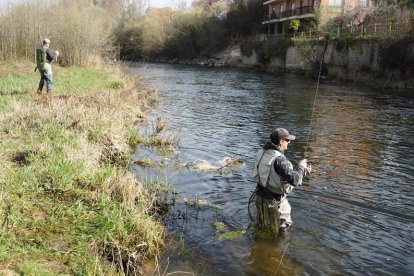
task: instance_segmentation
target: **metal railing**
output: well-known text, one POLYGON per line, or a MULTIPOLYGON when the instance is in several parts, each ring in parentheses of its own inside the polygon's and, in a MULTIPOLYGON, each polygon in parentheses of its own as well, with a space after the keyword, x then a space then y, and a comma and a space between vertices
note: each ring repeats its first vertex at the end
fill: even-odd
POLYGON ((296 16, 306 15, 310 14, 314 14, 314 7, 312 6, 305 6, 290 10, 289 10, 282 12, 267 14, 264 15, 263 22, 272 20, 277 19, 282 19, 291 17, 296 16))
MULTIPOLYGON (((353 26, 340 28, 340 27, 332 29, 328 32, 332 36, 340 37, 343 36, 362 36, 385 37, 395 37, 402 36, 408 32, 410 28, 406 26, 402 26, 396 23, 375 23, 364 26, 353 26)), ((273 34, 267 35, 267 39, 274 39, 291 37, 292 38, 315 38, 324 37, 324 33, 317 31, 309 30, 311 31, 303 31, 291 33, 277 34, 273 34)))
POLYGON ((374 24, 354 26, 350 26, 345 28, 338 28, 334 33, 335 35, 340 36, 348 35, 369 36, 373 36, 377 37, 386 36, 393 36, 400 35, 402 30, 400 25, 396 23, 374 23, 374 24))
POLYGON ((313 38, 324 37, 324 34, 318 31, 302 31, 298 32, 291 33, 275 34, 271 34, 267 35, 267 38, 270 39, 289 38, 313 38))
MULTIPOLYGON (((265 2, 269 2, 271 1, 269 0, 262 0, 262 4, 267 3, 265 2)), ((282 2, 283 1, 284 2, 286 0, 275 0, 270 2, 275 2, 279 1, 282 2)))

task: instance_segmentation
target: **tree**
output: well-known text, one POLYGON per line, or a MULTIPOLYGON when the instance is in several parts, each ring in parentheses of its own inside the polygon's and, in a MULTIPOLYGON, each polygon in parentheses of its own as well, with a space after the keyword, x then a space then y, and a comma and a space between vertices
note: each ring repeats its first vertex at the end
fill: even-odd
POLYGON ((300 20, 298 19, 293 19, 288 21, 288 29, 293 32, 296 33, 298 30, 300 26, 300 20))
POLYGON ((374 0, 376 4, 380 4, 385 3, 389 5, 394 6, 401 8, 407 8, 411 9, 414 8, 414 0, 374 0))
POLYGON ((144 14, 145 9, 148 5, 148 0, 92 0, 92 3, 96 6, 98 6, 112 13, 116 17, 121 17, 125 19, 130 19, 135 20, 144 14))

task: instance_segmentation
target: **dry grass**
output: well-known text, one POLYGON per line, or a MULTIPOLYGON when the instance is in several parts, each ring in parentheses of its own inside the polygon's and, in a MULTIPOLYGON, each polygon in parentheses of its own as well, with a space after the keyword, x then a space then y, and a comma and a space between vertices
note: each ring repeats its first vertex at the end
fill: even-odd
POLYGON ((145 113, 150 106, 149 100, 155 96, 155 90, 142 87, 138 89, 131 89, 138 84, 131 83, 129 89, 114 91, 101 91, 88 95, 60 95, 49 97, 40 96, 31 101, 15 101, 12 105, 12 110, 0 115, 0 121, 3 125, 14 126, 19 126, 20 130, 28 134, 37 130, 49 121, 65 127, 68 133, 75 133, 77 141, 75 148, 67 148, 68 153, 74 158, 92 162, 89 167, 96 166, 100 159, 112 161, 116 156, 130 153, 127 137, 133 127, 145 118, 145 113))
POLYGON ((0 207, 4 211, 0 216, 2 242, 0 246, 0 267, 8 263, 11 271, 27 274, 54 274, 60 271, 71 271, 76 274, 115 274, 116 270, 132 274, 140 274, 143 260, 158 254, 163 245, 164 229, 155 217, 157 206, 155 200, 133 176, 128 172, 137 134, 134 130, 137 124, 145 119, 145 114, 154 102, 156 91, 134 80, 117 77, 115 81, 121 85, 91 93, 57 94, 49 97, 24 95, 9 97, 0 116, 0 156, 2 160, 0 167, 0 207), (43 264, 63 264, 51 267, 43 264), (57 247, 56 240, 65 245, 57 247))
POLYGON ((161 116, 156 119, 156 124, 155 133, 159 133, 165 130, 167 125, 166 121, 165 116, 161 116))

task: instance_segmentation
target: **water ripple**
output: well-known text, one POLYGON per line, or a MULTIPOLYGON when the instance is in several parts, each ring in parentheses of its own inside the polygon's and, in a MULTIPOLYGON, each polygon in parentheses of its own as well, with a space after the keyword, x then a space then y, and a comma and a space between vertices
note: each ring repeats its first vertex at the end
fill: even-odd
POLYGON ((125 68, 129 74, 140 76, 159 89, 160 104, 153 115, 165 114, 170 129, 174 129, 180 134, 182 158, 190 163, 202 158, 214 165, 227 156, 236 156, 245 161, 246 165, 232 170, 226 175, 211 173, 180 172, 169 179, 183 198, 197 197, 211 204, 194 211, 188 206, 176 206, 191 214, 190 219, 168 224, 170 229, 181 231, 187 244, 206 260, 203 268, 189 260, 200 271, 213 271, 217 276, 230 274, 267 275, 274 273, 283 253, 283 274, 326 275, 410 275, 414 269, 414 218, 413 211, 414 181, 414 100, 404 95, 379 92, 372 90, 327 83, 321 83, 316 105, 313 106, 315 81, 292 75, 277 75, 242 72, 233 70, 154 64, 144 69, 138 66, 125 68), (229 230, 251 229, 246 206, 255 185, 248 182, 255 152, 266 140, 272 130, 278 126, 285 127, 299 137, 291 143, 286 154, 292 162, 302 158, 308 134, 310 129, 308 159, 313 163, 314 173, 289 198, 293 211, 294 227, 290 233, 272 242, 259 239, 254 228, 238 241, 218 241, 213 222, 222 221, 229 230), (315 115, 311 130, 309 126, 313 109, 315 115))

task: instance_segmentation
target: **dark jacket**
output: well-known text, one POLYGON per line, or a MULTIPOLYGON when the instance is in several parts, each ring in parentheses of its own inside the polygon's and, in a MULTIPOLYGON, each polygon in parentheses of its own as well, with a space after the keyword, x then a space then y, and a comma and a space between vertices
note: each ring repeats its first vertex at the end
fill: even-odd
MULTIPOLYGON (((305 169, 301 167, 295 170, 290 167, 288 159, 283 155, 278 157, 277 157, 275 161, 274 162, 274 168, 276 172, 280 177, 281 175, 282 180, 287 182, 293 186, 297 187, 301 185, 302 183, 303 177, 305 173, 305 169)), ((270 142, 267 142, 263 147, 263 149, 271 149, 276 150, 283 153, 278 146, 270 142)))
POLYGON ((51 64, 57 57, 56 53, 52 50, 49 48, 47 48, 46 51, 46 57, 47 63, 51 64))

